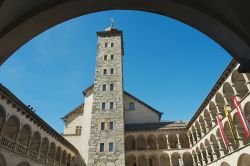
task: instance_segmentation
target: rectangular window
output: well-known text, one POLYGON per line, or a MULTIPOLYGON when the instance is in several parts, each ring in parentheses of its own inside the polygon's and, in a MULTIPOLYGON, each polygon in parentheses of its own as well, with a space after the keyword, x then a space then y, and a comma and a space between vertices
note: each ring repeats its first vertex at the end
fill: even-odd
POLYGON ((112 152, 113 150, 113 143, 109 143, 109 152, 112 152))
POLYGON ((112 84, 110 84, 110 91, 113 91, 114 87, 114 85, 112 84))
POLYGON ((108 43, 105 43, 105 47, 108 47, 108 43))
POLYGON ((133 101, 132 103, 129 103, 129 110, 134 110, 135 108, 133 101))
POLYGON ((103 75, 106 75, 107 73, 107 69, 103 69, 103 75))
POLYGON ((114 74, 114 69, 112 67, 110 70, 110 74, 114 74))
POLYGON ((109 104, 110 109, 113 109, 113 104, 114 106, 113 102, 110 102, 110 106, 109 104))
POLYGON ((111 46, 112 47, 114 47, 114 43, 112 41, 111 46))
POLYGON ((106 84, 105 84, 103 85, 102 86, 102 91, 106 91, 106 84))
POLYGON ((113 122, 109 122, 109 130, 113 130, 114 124, 113 122))
POLYGON ((81 135, 82 126, 76 126, 75 131, 76 136, 77 135, 81 135))
POLYGON ((100 150, 98 151, 103 152, 104 152, 104 143, 100 143, 100 150))
POLYGON ((107 60, 107 55, 104 55, 104 60, 107 60))
POLYGON ((105 110, 105 106, 106 106, 104 102, 101 104, 101 109, 104 110, 105 110))
POLYGON ((114 60, 114 54, 113 56, 112 54, 110 59, 113 60, 114 60))
POLYGON ((105 122, 101 122, 101 130, 105 130, 105 122))

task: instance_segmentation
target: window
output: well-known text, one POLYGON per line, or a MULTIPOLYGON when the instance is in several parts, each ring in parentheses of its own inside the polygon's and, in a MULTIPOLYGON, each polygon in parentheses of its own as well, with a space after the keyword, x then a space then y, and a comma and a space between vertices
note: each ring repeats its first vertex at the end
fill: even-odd
POLYGON ((109 108, 112 109, 113 109, 113 104, 114 106, 113 102, 110 102, 109 108))
POLYGON ((114 47, 114 43, 112 41, 111 46, 112 47, 114 47))
POLYGON ((113 91, 114 87, 114 85, 112 84, 110 84, 110 91, 113 91))
POLYGON ((103 69, 103 75, 106 75, 107 73, 107 69, 103 69))
POLYGON ((105 130, 105 122, 101 122, 101 130, 105 130))
POLYGON ((105 104, 104 101, 101 105, 102 110, 105 110, 105 104))
POLYGON ((113 122, 109 122, 109 130, 113 130, 114 124, 113 122))
POLYGON ((110 74, 114 74, 114 69, 112 67, 110 70, 110 74))
POLYGON ((107 60, 107 55, 104 55, 104 60, 107 60))
POLYGON ((108 47, 108 43, 105 43, 105 47, 108 47))
POLYGON ((100 143, 100 150, 98 151, 103 152, 104 152, 104 143, 100 143))
POLYGON ((77 135, 81 135, 82 126, 76 126, 75 133, 77 135))
POLYGON ((106 91, 106 84, 103 84, 102 87, 102 91, 106 91))
POLYGON ((135 108, 133 101, 132 103, 129 103, 129 108, 127 109, 131 110, 134 110, 135 108))
POLYGON ((109 152, 112 152, 113 150, 113 143, 109 143, 109 152))
POLYGON ((112 54, 110 59, 113 60, 114 60, 114 54, 113 56, 112 54))

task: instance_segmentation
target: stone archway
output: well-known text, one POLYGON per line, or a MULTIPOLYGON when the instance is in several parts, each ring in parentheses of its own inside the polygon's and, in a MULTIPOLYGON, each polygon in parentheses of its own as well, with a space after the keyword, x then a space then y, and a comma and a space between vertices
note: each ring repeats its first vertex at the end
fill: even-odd
POLYGON ((241 155, 238 160, 237 166, 249 166, 250 160, 250 154, 247 154, 245 153, 241 155))
POLYGON ((0 1, 1 10, 5 12, 1 14, 2 18, 0 24, 0 51, 1 49, 0 64, 1 64, 14 52, 28 41, 44 31, 60 23, 79 16, 95 12, 109 10, 134 10, 150 12, 173 18, 193 27, 205 34, 214 40, 232 55, 241 65, 240 70, 243 72, 250 71, 250 46, 250 37, 248 16, 249 12, 248 7, 250 3, 249 1, 240 2, 236 1, 228 1, 224 0, 218 1, 200 1, 200 2, 193 0, 188 1, 174 0, 149 1, 141 0, 129 0, 119 1, 115 0, 103 1, 96 1, 92 0, 80 1, 79 0, 73 1, 64 0, 60 1, 53 1, 49 0, 37 1, 27 4, 22 1, 15 0, 8 4, 8 0, 0 1), (15 11, 15 13, 10 14, 11 11, 15 11))

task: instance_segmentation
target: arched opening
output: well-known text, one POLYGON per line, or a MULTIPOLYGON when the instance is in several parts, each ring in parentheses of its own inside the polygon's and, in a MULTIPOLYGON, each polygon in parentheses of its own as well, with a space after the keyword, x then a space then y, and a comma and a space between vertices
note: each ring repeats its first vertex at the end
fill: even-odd
POLYGON ((201 152, 199 148, 200 147, 196 147, 196 151, 198 162, 199 164, 200 162, 202 166, 203 165, 203 161, 201 152))
POLYGON ((208 156, 212 162, 214 160, 213 151, 210 143, 208 139, 206 139, 205 142, 205 147, 207 148, 208 156))
POLYGON ((148 160, 149 166, 159 166, 159 161, 156 155, 150 155, 148 158, 148 160))
POLYGON ((48 163, 50 164, 54 163, 54 159, 56 151, 56 147, 54 142, 53 141, 50 145, 48 153, 48 163))
POLYGON ((193 134, 192 136, 190 129, 188 133, 190 134, 188 134, 190 139, 191 145, 192 147, 194 144, 193 134))
POLYGON ((238 72, 238 70, 234 70, 236 71, 233 71, 231 79, 232 83, 233 83, 236 90, 240 97, 242 98, 247 94, 248 90, 247 86, 246 85, 246 80, 245 80, 243 75, 238 72))
POLYGON ((46 161, 47 155, 49 147, 49 141, 47 137, 43 138, 40 149, 40 155, 39 160, 43 162, 44 164, 46 161))
POLYGON ((7 166, 6 161, 4 156, 0 153, 0 166, 7 166))
POLYGON ((249 166, 250 160, 250 154, 243 153, 245 154, 240 155, 239 160, 238 158, 237 166, 249 166))
POLYGON ((197 135, 199 138, 200 140, 202 136, 201 132, 201 128, 200 125, 198 121, 196 121, 195 124, 196 131, 197 135))
POLYGON ((160 166, 170 166, 170 160, 169 155, 165 154, 162 154, 160 157, 160 166))
POLYGON ((236 112, 233 116, 233 122, 238 134, 238 137, 241 139, 239 140, 238 141, 243 143, 244 145, 250 143, 250 139, 248 138, 246 138, 245 132, 243 127, 241 123, 237 114, 236 112))
POLYGON ((218 92, 216 95, 215 100, 219 110, 219 112, 224 118, 225 115, 224 110, 225 102, 221 93, 218 92))
POLYGON ((210 138, 211 146, 213 146, 213 148, 217 158, 220 158, 221 157, 220 152, 219 145, 214 134, 211 134, 210 138))
POLYGON ((3 135, 9 138, 9 139, 16 140, 16 136, 17 137, 20 126, 20 123, 17 117, 15 116, 11 116, 7 121, 4 126, 3 129, 3 135))
POLYGON ((202 131, 202 133, 205 133, 203 134, 207 133, 205 120, 204 119, 202 115, 199 116, 199 121, 202 131))
POLYGON ((137 150, 145 150, 146 148, 146 140, 145 136, 141 135, 139 135, 139 137, 138 135, 136 139, 137 139, 136 143, 137 141, 137 150))
POLYGON ((126 166, 137 166, 136 163, 136 157, 133 155, 128 155, 130 156, 126 157, 126 166))
POLYGON ((25 124, 21 129, 19 134, 18 141, 19 143, 27 147, 29 144, 29 142, 31 138, 31 129, 29 125, 25 124))
POLYGON ((222 162, 220 166, 229 166, 231 165, 226 162, 222 162))
POLYGON ((157 149, 156 141, 156 137, 152 134, 151 134, 147 136, 147 149, 157 149))
POLYGON ((227 101, 231 108, 233 108, 234 107, 233 100, 232 100, 234 95, 235 95, 233 90, 230 84, 231 83, 225 82, 223 85, 223 92, 227 101))
POLYGON ((193 166, 193 161, 192 156, 190 152, 184 152, 183 155, 183 162, 184 166, 193 166))
POLYGON ((206 164, 208 164, 208 158, 205 147, 203 143, 202 144, 201 142, 200 147, 201 154, 206 164))
POLYGON ((192 155, 194 159, 194 164, 197 165, 198 165, 198 159, 195 151, 193 149, 192 154, 192 155))
POLYGON ((167 149, 168 147, 167 146, 167 142, 166 135, 162 134, 158 135, 158 141, 159 149, 167 149))
POLYGON ((40 145, 41 141, 41 137, 40 133, 36 131, 33 135, 31 139, 29 153, 29 157, 34 158, 32 159, 37 159, 40 145))
POLYGON ((3 126, 4 123, 6 118, 6 114, 5 110, 1 104, 0 107, 0 134, 2 132, 3 126))
POLYGON ((235 141, 229 125, 228 121, 226 122, 225 122, 224 126, 225 134, 226 134, 230 145, 232 146, 233 150, 235 150, 239 148, 239 144, 237 139, 237 137, 235 141))
POLYGON ((229 150, 228 149, 225 145, 224 143, 221 135, 219 129, 217 129, 216 133, 217 139, 218 137, 218 142, 220 145, 224 153, 224 154, 228 154, 229 150))
POLYGON ((140 155, 138 158, 138 166, 147 166, 147 157, 144 155, 140 155))
MULTIPOLYGON (((209 112, 206 108, 204 111, 204 121, 206 121, 207 127, 210 131, 212 127, 212 120, 209 112)), ((207 130, 207 132, 208 132, 208 131, 207 130)))
POLYGON ((66 159, 67 155, 65 149, 62 154, 61 161, 62 164, 66 164, 66 159))
POLYGON ((65 165, 70 166, 71 162, 71 154, 68 154, 67 159, 67 164, 65 165))
POLYGON ((179 153, 176 152, 172 154, 171 157, 172 162, 173 166, 181 166, 181 157, 179 153))
POLYGON ((31 166, 28 162, 24 161, 26 162, 22 162, 17 165, 18 166, 31 166))
POLYGON ((135 140, 134 136, 130 135, 131 136, 127 136, 125 139, 125 147, 126 151, 130 151, 135 150, 135 140))
POLYGON ((189 148, 190 146, 189 139, 186 133, 180 133, 179 135, 179 139, 181 147, 182 148, 189 148))
POLYGON ((169 134, 168 136, 169 144, 171 149, 175 149, 178 148, 178 143, 177 136, 174 134, 169 134))
POLYGON ((212 101, 210 101, 209 105, 209 109, 211 113, 213 121, 217 124, 216 117, 216 116, 218 113, 214 102, 212 101))
POLYGON ((247 102, 244 107, 244 112, 247 120, 250 125, 250 102, 247 102))
POLYGON ((62 162, 61 161, 61 154, 62 156, 61 151, 61 147, 58 147, 56 152, 55 161, 58 163, 62 162))

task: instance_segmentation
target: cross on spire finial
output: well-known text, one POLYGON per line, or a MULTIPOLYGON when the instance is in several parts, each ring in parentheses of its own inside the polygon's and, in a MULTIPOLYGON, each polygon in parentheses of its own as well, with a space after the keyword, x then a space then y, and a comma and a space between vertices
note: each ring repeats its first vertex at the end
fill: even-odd
POLYGON ((111 18, 111 27, 114 27, 114 22, 115 22, 114 18, 111 18))

